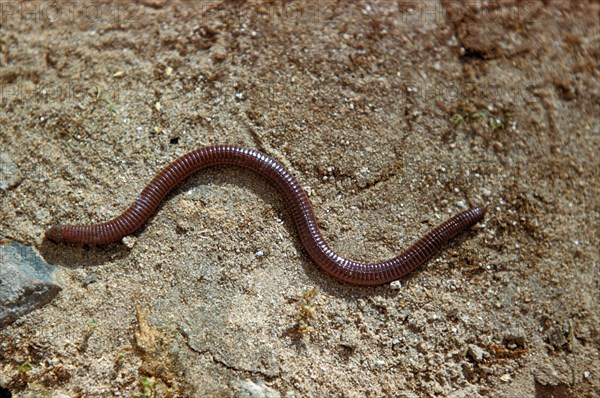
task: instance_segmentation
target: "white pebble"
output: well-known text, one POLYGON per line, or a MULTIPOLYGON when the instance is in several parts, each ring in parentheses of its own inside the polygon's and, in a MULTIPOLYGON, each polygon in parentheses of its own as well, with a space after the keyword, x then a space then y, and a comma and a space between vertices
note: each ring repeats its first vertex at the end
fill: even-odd
POLYGON ((132 249, 135 245, 137 241, 137 240, 135 237, 131 236, 126 236, 122 238, 122 242, 127 248, 132 249))
POLYGON ((397 281, 392 281, 390 284, 390 288, 393 290, 400 290, 402 287, 401 281, 399 280, 395 280, 397 281))

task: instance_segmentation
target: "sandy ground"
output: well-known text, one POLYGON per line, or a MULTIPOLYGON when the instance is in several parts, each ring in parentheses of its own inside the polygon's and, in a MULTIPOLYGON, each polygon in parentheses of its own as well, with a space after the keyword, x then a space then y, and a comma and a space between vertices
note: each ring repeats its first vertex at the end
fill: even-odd
POLYGON ((0 149, 17 163, 23 181, 1 195, 0 234, 34 246, 48 262, 59 265, 60 295, 52 302, 0 331, 0 385, 16 397, 452 397, 597 397, 600 390, 600 280, 598 271, 600 107, 600 5, 594 1, 386 2, 175 1, 149 0, 134 2, 2 2, 0 29, 0 149), (340 254, 364 261, 389 258, 443 219, 471 205, 487 205, 486 222, 457 238, 432 260, 394 287, 358 288, 330 279, 310 261, 300 244, 281 198, 273 188, 249 172, 218 167, 192 177, 171 195, 150 223, 126 243, 99 247, 57 245, 43 241, 44 230, 57 223, 105 221, 120 213, 159 169, 186 151, 216 143, 240 144, 262 150, 284 163, 309 191, 325 237, 340 254))

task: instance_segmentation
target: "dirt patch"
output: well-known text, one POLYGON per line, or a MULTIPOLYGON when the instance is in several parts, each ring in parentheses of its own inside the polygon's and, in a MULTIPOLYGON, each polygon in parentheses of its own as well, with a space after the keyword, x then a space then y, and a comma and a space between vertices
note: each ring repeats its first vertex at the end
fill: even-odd
POLYGON ((35 246, 48 261, 61 266, 58 278, 63 290, 54 301, 0 331, 0 386, 17 397, 193 396, 490 397, 594 397, 600 389, 599 326, 600 279, 598 270, 600 106, 600 5, 593 1, 395 2, 164 1, 75 3, 2 2, 0 29, 0 151, 18 166, 19 182, 1 193, 0 234, 35 246), (80 247, 44 243, 43 232, 54 223, 105 221, 121 212, 158 170, 184 152, 218 142, 258 148, 286 164, 308 190, 324 235, 336 251, 353 259, 369 261, 393 256, 438 222, 468 206, 487 205, 486 223, 453 240, 436 258, 402 281, 401 289, 352 287, 327 277, 306 257, 278 192, 252 174, 235 169, 212 169, 189 178, 167 201, 156 216, 126 246, 80 247), (318 292, 302 310, 298 305, 312 288, 318 292))

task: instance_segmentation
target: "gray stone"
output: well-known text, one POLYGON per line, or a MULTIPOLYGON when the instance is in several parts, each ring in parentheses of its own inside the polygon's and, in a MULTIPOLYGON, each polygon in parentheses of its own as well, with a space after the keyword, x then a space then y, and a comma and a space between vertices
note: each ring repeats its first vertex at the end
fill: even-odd
POLYGON ((508 343, 513 343, 517 346, 522 348, 526 348, 527 340, 527 333, 523 328, 519 327, 514 327, 504 334, 504 340, 508 343))
POLYGON ((91 273, 84 278, 82 282, 83 287, 87 287, 89 285, 93 283, 96 283, 98 279, 97 275, 95 273, 91 273))
POLYGON ((484 359, 485 353, 483 349, 478 346, 473 344, 469 344, 467 352, 476 362, 480 362, 484 359))
POLYGON ((1 241, 0 248, 0 328, 5 327, 20 317, 50 302, 61 289, 55 282, 54 276, 56 267, 45 262, 29 247, 17 242, 11 242, 1 241))

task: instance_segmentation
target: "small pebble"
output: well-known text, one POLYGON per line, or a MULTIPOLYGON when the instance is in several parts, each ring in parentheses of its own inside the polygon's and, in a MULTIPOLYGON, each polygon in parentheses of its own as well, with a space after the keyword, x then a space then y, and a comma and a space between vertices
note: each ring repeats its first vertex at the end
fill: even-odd
POLYGON ((481 362, 482 361, 484 357, 484 353, 483 349, 473 344, 469 344, 468 347, 467 353, 477 362, 481 362))
POLYGON ((390 289, 394 290, 398 290, 402 289, 402 285, 400 280, 395 280, 397 281, 392 281, 390 284, 390 289))
POLYGON ((504 340, 508 343, 515 343, 519 347, 525 348, 527 338, 527 334, 523 328, 517 327, 507 331, 504 335, 504 340))
POLYGON ((586 379, 590 378, 591 377, 591 373, 590 371, 587 371, 583 372, 583 378, 586 379))
POLYGON ((137 240, 135 237, 131 236, 127 236, 122 238, 122 242, 127 248, 132 249, 135 245, 137 241, 137 240))
POLYGON ((97 282, 98 279, 96 274, 95 273, 91 273, 84 278, 82 282, 83 287, 86 287, 91 284, 97 282))

